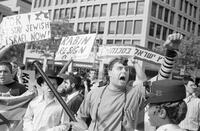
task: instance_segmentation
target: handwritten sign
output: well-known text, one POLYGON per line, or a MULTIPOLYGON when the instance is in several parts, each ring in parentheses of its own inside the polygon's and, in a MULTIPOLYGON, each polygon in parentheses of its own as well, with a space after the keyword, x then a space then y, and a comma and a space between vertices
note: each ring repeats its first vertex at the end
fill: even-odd
POLYGON ((86 59, 88 58, 93 46, 95 38, 96 38, 96 34, 86 34, 82 35, 78 35, 74 36, 63 37, 58 50, 56 54, 55 60, 69 60, 70 58, 77 59, 86 59))
POLYGON ((110 57, 123 56, 130 57, 134 57, 135 59, 139 59, 150 62, 158 64, 161 64, 164 58, 165 57, 155 52, 149 50, 143 47, 137 46, 103 46, 101 47, 100 48, 98 54, 97 54, 99 58, 110 57))
POLYGON ((22 82, 27 88, 31 88, 31 87, 35 81, 35 71, 27 70, 22 70, 22 82))
POLYGON ((136 47, 130 46, 104 46, 100 47, 98 54, 99 57, 106 57, 121 56, 129 56, 133 57, 134 56, 135 48, 136 47))
POLYGON ((25 14, 22 14, 4 17, 1 24, 0 33, 0 44, 6 44, 4 45, 13 44, 18 44, 32 41, 36 41, 50 38, 51 37, 50 26, 50 22, 49 15, 48 11, 42 11, 38 12, 33 12, 25 14))
POLYGON ((154 63, 161 64, 164 58, 165 57, 155 52, 151 51, 146 48, 138 46, 135 46, 135 59, 141 59, 145 61, 153 62, 154 63))

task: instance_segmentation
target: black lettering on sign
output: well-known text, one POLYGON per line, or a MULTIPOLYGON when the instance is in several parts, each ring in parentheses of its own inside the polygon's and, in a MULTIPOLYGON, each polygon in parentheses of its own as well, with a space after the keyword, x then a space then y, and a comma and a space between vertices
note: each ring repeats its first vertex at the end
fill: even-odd
POLYGON ((157 62, 161 60, 162 58, 163 60, 163 57, 159 56, 157 60, 157 62))
POLYGON ((86 36, 81 43, 81 45, 84 44, 84 45, 88 43, 88 42, 91 38, 92 37, 88 37, 86 36))
POLYGON ((22 73, 22 77, 25 78, 30 79, 30 78, 29 74, 25 73, 22 73))

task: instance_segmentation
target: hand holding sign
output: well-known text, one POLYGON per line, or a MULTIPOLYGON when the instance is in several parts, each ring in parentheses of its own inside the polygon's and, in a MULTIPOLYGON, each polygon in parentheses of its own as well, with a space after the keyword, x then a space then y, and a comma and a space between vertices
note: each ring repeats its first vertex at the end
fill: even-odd
POLYGON ((183 37, 184 36, 179 33, 174 33, 168 36, 166 41, 165 42, 163 46, 167 48, 167 49, 174 50, 178 50, 180 44, 183 37))

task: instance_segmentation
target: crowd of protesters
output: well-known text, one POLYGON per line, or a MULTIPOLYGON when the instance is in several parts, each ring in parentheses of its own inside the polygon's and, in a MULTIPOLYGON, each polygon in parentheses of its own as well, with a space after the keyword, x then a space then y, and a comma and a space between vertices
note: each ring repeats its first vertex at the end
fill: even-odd
MULTIPOLYGON (((54 93, 48 86, 45 80, 41 75, 36 78, 36 84, 34 92, 35 96, 29 103, 23 118, 23 122, 22 131, 66 131, 70 130, 77 131, 134 131, 138 130, 153 131, 199 131, 200 123, 200 110, 199 85, 195 84, 194 80, 188 76, 183 78, 183 80, 172 80, 170 78, 178 48, 183 37, 179 33, 175 33, 168 36, 167 39, 163 45, 166 49, 166 54, 157 76, 149 79, 148 80, 139 62, 133 59, 129 59, 125 57, 119 57, 112 59, 108 65, 108 75, 102 80, 98 80, 96 70, 92 70, 88 72, 80 74, 76 72, 72 72, 62 71, 61 73, 57 73, 53 70, 46 70, 45 73, 52 84, 72 112, 76 119, 76 121, 70 121, 70 118, 56 98, 54 93), (129 66, 133 66, 135 69, 135 78, 130 78, 129 66), (144 123, 144 129, 140 128, 140 123, 144 123)), ((28 90, 21 81, 20 72, 24 67, 18 67, 16 63, 0 62, 0 96, 8 97, 11 96, 20 96, 28 90)), ((3 119, 0 114, 0 118, 3 122, 3 119)))

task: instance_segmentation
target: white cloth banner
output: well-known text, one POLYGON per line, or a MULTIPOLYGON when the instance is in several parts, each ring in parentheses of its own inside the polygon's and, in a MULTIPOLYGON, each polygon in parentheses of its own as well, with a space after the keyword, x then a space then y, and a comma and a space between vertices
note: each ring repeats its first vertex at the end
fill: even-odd
POLYGON ((151 51, 143 47, 137 46, 103 46, 101 47, 100 48, 98 54, 97 54, 99 58, 112 57, 120 56, 133 57, 136 59, 140 59, 146 61, 158 64, 161 64, 164 58, 165 57, 153 51, 151 51))
POLYGON ((94 42, 95 42, 96 34, 86 34, 82 35, 78 35, 74 36, 63 37, 58 50, 56 54, 55 60, 68 60, 72 58, 75 59, 86 59, 88 58, 93 46, 94 42))
POLYGON ((0 45, 17 44, 33 41, 36 41, 50 38, 51 37, 50 24, 49 14, 48 11, 41 11, 39 12, 34 12, 23 14, 15 15, 4 17, 0 26, 0 45))

